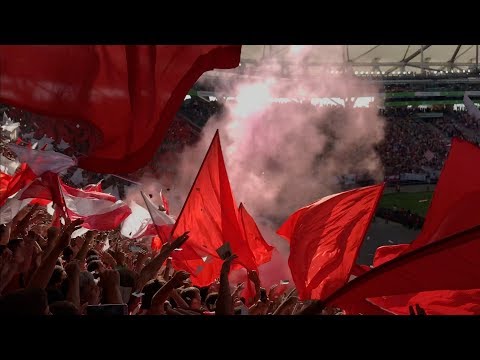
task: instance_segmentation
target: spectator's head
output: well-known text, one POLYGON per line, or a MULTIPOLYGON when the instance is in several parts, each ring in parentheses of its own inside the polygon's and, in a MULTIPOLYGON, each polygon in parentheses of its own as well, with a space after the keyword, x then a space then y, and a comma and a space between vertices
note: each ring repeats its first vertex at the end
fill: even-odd
POLYGON ((62 283, 67 277, 67 275, 63 267, 56 265, 58 266, 55 266, 54 270, 47 286, 49 288, 54 288, 59 289, 62 283))
POLYGON ((50 314, 47 299, 47 295, 45 290, 32 288, 33 289, 21 289, 6 295, 0 298, 0 315, 18 316, 19 315, 46 315, 50 314))
POLYGON ((104 268, 104 267, 103 263, 99 260, 92 260, 94 261, 90 261, 87 266, 87 271, 90 272, 101 272, 104 268))
POLYGON ((86 256, 87 260, 90 256, 94 255, 99 257, 99 255, 98 251, 97 251, 94 249, 89 249, 86 254, 86 256))
POLYGON ((68 246, 64 248, 63 253, 63 260, 68 263, 69 262, 73 259, 74 252, 72 248, 69 246, 68 246))
POLYGON ((165 284, 166 282, 161 280, 155 279, 150 281, 146 284, 142 290, 143 296, 142 295, 142 300, 141 309, 147 310, 151 308, 151 302, 153 297, 157 291, 161 289, 165 284))
POLYGON ((89 255, 91 256, 87 257, 86 262, 88 264, 93 261, 98 260, 100 260, 100 257, 97 255, 89 255))
POLYGON ((51 315, 62 316, 81 315, 80 312, 74 304, 68 301, 57 301, 49 305, 50 312, 53 314, 51 315))
POLYGON ((182 297, 189 306, 191 309, 198 310, 201 308, 201 298, 200 291, 198 288, 194 287, 189 287, 187 288, 186 288, 181 291, 181 295, 182 297))

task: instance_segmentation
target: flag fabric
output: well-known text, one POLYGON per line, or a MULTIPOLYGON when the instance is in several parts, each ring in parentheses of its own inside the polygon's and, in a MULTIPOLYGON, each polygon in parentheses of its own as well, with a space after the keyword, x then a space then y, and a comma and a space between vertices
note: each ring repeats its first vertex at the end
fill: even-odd
POLYGON ((480 148, 473 144, 455 137, 452 141, 451 149, 439 178, 421 233, 411 244, 409 251, 480 224, 480 219, 477 214, 480 201, 480 159, 480 148))
POLYGON ((13 176, 20 165, 20 162, 17 160, 11 160, 7 158, 0 154, 0 172, 13 176))
POLYGON ((67 216, 70 220, 83 219, 82 227, 86 229, 104 231, 115 229, 130 215, 131 211, 129 207, 123 202, 108 194, 104 193, 73 188, 65 184, 59 179, 58 175, 51 172, 47 172, 29 186, 23 193, 20 199, 33 198, 52 200, 55 205, 55 211, 58 217, 63 217, 67 216))
POLYGON ((166 214, 166 212, 159 210, 143 192, 140 192, 143 198, 147 208, 149 214, 151 218, 150 223, 146 230, 144 235, 158 235, 163 244, 169 240, 171 231, 175 222, 173 218, 166 214))
POLYGON ((370 267, 366 265, 363 265, 355 264, 352 266, 351 275, 352 276, 357 277, 362 275, 370 270, 370 267))
POLYGON ((466 92, 464 95, 464 104, 467 110, 468 114, 474 118, 476 120, 480 120, 480 111, 473 102, 468 96, 466 92))
POLYGON ((19 199, 21 192, 20 192, 12 198, 8 198, 4 204, 0 208, 0 224, 6 224, 12 221, 17 214, 26 206, 30 203, 30 199, 24 200, 19 199))
MULTIPOLYGON (((369 314, 365 310, 366 299, 388 296, 410 294, 426 291, 447 290, 470 290, 478 288, 480 277, 480 270, 477 265, 480 261, 480 225, 445 238, 406 253, 371 270, 367 273, 351 281, 324 300, 325 306, 334 306, 344 309, 350 313, 360 313, 369 314)), ((366 306, 371 308, 371 302, 366 306)))
POLYGON ((84 187, 84 190, 88 192, 88 191, 101 192, 102 192, 102 187, 101 182, 102 184, 103 179, 96 184, 90 184, 84 187))
POLYGON ((240 229, 244 238, 250 249, 254 257, 257 267, 270 261, 272 256, 272 253, 274 248, 267 243, 264 239, 253 218, 247 211, 242 203, 241 203, 238 210, 240 229))
POLYGON ((404 252, 409 248, 409 244, 401 244, 397 245, 381 246, 376 250, 373 262, 373 267, 377 267, 388 261, 392 260, 404 252))
POLYGON ((121 226, 121 235, 130 239, 137 239, 145 236, 144 233, 146 232, 148 225, 152 223, 152 219, 148 211, 143 207, 139 205, 134 201, 132 201, 128 204, 131 210, 131 214, 124 220, 121 226))
POLYGON ((131 212, 130 208, 122 201, 120 200, 113 202, 107 199, 91 196, 92 193, 78 193, 75 195, 68 192, 65 188, 61 187, 61 191, 65 202, 66 210, 68 217, 72 220, 83 219, 82 227, 93 230, 105 231, 118 228, 122 222, 126 219, 131 212))
POLYGON ((8 185, 10 182, 12 178, 12 176, 6 173, 0 171, 0 198, 3 198, 3 196, 7 191, 8 185))
POLYGON ((444 290, 428 291, 411 294, 392 296, 386 296, 367 299, 371 303, 379 307, 387 310, 396 315, 409 315, 409 306, 415 307, 416 304, 420 305, 425 311, 427 315, 480 315, 480 289, 474 289, 470 290, 444 290))
POLYGON ((230 186, 224 160, 218 130, 214 137, 183 207, 174 227, 173 236, 177 237, 190 230, 190 237, 183 250, 176 254, 178 258, 183 257, 181 262, 174 257, 172 262, 175 267, 191 272, 192 283, 199 286, 206 286, 212 283, 218 277, 222 262, 216 250, 229 241, 232 252, 239 257, 233 264, 239 264, 249 270, 257 270, 254 255, 246 244, 241 232, 237 216, 237 209, 230 186), (192 251, 184 251, 188 249, 192 251))
MULTIPOLYGON (((156 250, 160 249, 162 244, 168 241, 174 223, 175 223, 174 219, 164 214, 157 214, 152 216, 157 220, 156 226, 148 210, 133 201, 131 201, 129 205, 131 213, 123 222, 120 230, 122 235, 130 239, 137 239, 150 236, 153 237, 152 242, 152 249, 156 250), (160 234, 161 238, 158 237, 160 234)), ((150 207, 151 205, 152 214, 156 214, 156 209, 154 205, 149 202, 150 207)))
POLYGON ((164 208, 167 215, 171 214, 170 213, 169 204, 167 199, 163 193, 164 192, 160 191, 160 197, 162 200, 163 208, 164 208))
POLYGON ((297 211, 278 229, 277 233, 287 239, 290 243, 290 254, 288 262, 299 296, 302 300, 315 299, 324 299, 347 282, 364 238, 385 185, 380 184, 331 195, 323 198, 316 202, 297 211))
POLYGON ((51 151, 35 150, 25 147, 9 143, 8 148, 16 154, 20 162, 26 163, 29 167, 37 176, 41 176, 45 172, 49 171, 55 173, 59 173, 71 167, 76 165, 76 160, 60 153, 51 151))
MULTIPOLYGON (((0 196, 0 206, 3 206, 8 198, 12 196, 29 184, 37 177, 35 173, 29 168, 27 164, 23 163, 19 167, 14 175, 10 178, 6 187, 2 192, 0 196)), ((6 180, 3 182, 6 183, 6 180)))
POLYGON ((103 173, 130 173, 142 167, 150 160, 162 141, 170 124, 189 90, 204 72, 217 68, 232 68, 239 65, 241 46, 199 45, 184 45, 180 46, 166 45, 78 45, 72 46, 60 45, 50 46, 36 45, 32 46, 2 45, 0 49, 0 62, 2 66, 0 77, 0 102, 54 118, 58 121, 78 123, 77 128, 91 127, 100 133, 102 142, 78 162, 79 166, 87 170, 103 173))

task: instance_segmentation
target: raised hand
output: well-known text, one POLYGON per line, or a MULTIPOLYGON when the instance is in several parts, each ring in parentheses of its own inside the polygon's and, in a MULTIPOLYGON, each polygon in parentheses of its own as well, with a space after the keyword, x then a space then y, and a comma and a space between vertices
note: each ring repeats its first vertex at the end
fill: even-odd
POLYGON ((169 281, 172 281, 175 288, 181 287, 186 280, 190 277, 190 274, 188 272, 182 271, 177 271, 173 276, 171 280, 169 281))
POLYGON ((119 286, 120 284, 120 276, 119 272, 115 270, 108 269, 103 271, 100 274, 100 279, 99 286, 104 287, 110 287, 119 286))
POLYGON ((69 279, 71 279, 79 276, 80 272, 80 265, 78 261, 74 260, 70 261, 65 267, 65 272, 66 272, 69 279))
POLYGON ((183 234, 171 242, 164 245, 161 250, 161 253, 171 252, 175 249, 179 248, 188 240, 189 236, 189 231, 188 231, 183 234))
POLYGON ((409 311, 410 315, 414 316, 417 315, 422 316, 426 315, 426 313, 424 309, 419 306, 421 305, 417 304, 415 306, 415 311, 412 305, 409 306, 409 311))
POLYGON ((62 233, 57 243, 57 245, 63 249, 69 245, 72 233, 80 228, 80 226, 83 222, 83 220, 82 219, 78 219, 71 222, 65 227, 64 228, 62 233))
POLYGON ((222 265, 222 273, 225 272, 229 273, 231 265, 231 264, 234 260, 238 258, 238 256, 234 254, 231 255, 225 259, 222 265))

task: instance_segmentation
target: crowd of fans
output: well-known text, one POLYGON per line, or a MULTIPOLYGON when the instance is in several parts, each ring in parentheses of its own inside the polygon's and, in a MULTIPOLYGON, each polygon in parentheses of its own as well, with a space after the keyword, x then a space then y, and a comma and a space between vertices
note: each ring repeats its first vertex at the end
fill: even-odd
MULTIPOLYGON (((188 240, 187 232, 156 252, 141 243, 132 245, 132 240, 123 239, 117 231, 103 232, 88 231, 84 236, 72 238, 72 234, 81 226, 81 220, 69 221, 59 228, 51 226, 52 218, 42 206, 34 205, 22 209, 11 223, 0 225, 0 315, 84 315, 95 316, 130 315, 287 315, 300 313, 308 303, 299 302, 295 289, 283 282, 273 285, 268 291, 262 287, 258 274, 254 271, 248 272, 248 278, 254 285, 252 296, 247 299, 242 296, 245 286, 244 282, 231 285, 229 279, 231 265, 236 256, 231 254, 225 258, 217 280, 208 287, 193 287, 187 272, 173 270, 171 256, 172 252, 188 240)), ((343 314, 339 309, 321 309, 316 314, 343 314)))

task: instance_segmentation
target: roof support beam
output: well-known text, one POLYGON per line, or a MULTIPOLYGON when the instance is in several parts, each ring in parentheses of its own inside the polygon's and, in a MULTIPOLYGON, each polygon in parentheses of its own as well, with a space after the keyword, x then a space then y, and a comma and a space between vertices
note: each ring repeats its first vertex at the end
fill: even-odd
POLYGON ((458 53, 462 45, 458 45, 451 58, 449 61, 449 64, 450 62, 453 66, 453 64, 458 53))
POLYGON ((413 53, 401 62, 403 64, 398 66, 393 67, 386 72, 388 74, 389 74, 394 71, 399 67, 407 65, 408 62, 413 59, 420 54, 423 54, 423 50, 424 51, 430 47, 432 45, 424 45, 426 46, 421 46, 421 48, 413 53))

